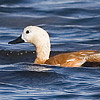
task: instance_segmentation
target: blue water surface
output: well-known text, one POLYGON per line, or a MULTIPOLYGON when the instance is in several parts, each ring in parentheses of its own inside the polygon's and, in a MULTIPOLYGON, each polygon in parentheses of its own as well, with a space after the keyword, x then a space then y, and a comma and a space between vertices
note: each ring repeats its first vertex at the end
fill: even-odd
POLYGON ((14 45, 9 45, 8 42, 18 37, 23 32, 23 28, 29 25, 34 25, 39 26, 45 29, 50 35, 51 42, 52 48, 52 55, 54 51, 65 52, 69 51, 88 50, 100 50, 100 0, 0 0, 0 100, 100 100, 100 68, 94 67, 71 68, 66 67, 66 68, 56 66, 44 65, 36 65, 32 63, 35 57, 34 53, 35 49, 33 45, 27 43, 14 45))

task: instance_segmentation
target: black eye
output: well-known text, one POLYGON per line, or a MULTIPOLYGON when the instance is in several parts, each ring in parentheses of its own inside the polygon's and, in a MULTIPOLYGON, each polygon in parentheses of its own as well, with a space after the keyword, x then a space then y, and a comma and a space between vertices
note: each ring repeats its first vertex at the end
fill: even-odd
POLYGON ((26 33, 27 35, 29 32, 29 30, 27 30, 26 33))

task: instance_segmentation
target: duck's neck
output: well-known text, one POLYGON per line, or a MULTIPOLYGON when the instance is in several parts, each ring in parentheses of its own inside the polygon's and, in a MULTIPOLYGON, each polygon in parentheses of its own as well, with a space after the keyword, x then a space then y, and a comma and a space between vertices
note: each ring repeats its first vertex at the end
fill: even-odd
POLYGON ((42 45, 36 46, 36 48, 37 58, 36 58, 34 63, 37 64, 44 64, 46 60, 50 59, 49 58, 50 52, 50 44, 48 45, 42 45))

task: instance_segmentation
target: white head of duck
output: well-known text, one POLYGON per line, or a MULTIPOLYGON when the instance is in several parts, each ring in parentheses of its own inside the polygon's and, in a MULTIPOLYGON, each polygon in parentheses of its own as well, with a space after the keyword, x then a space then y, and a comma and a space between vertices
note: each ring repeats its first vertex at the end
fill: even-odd
POLYGON ((9 42, 9 44, 14 44, 28 42, 32 44, 36 47, 37 57, 35 61, 35 63, 38 63, 43 64, 48 58, 49 60, 50 50, 50 46, 51 48, 50 43, 50 41, 49 34, 43 29, 39 27, 35 26, 26 26, 28 27, 24 28, 24 30, 21 36, 14 40, 9 42))

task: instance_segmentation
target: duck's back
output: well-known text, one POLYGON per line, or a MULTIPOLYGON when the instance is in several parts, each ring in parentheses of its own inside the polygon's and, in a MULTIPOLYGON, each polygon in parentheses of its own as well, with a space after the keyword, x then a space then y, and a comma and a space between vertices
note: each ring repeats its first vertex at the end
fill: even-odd
POLYGON ((98 51, 90 50, 84 50, 82 51, 74 52, 61 54, 54 56, 47 60, 45 63, 46 64, 54 65, 66 67, 81 67, 82 63, 83 65, 88 59, 88 61, 92 61, 94 59, 94 57, 92 57, 93 59, 89 58, 90 56, 91 58, 91 54, 92 55, 100 53, 98 51))

